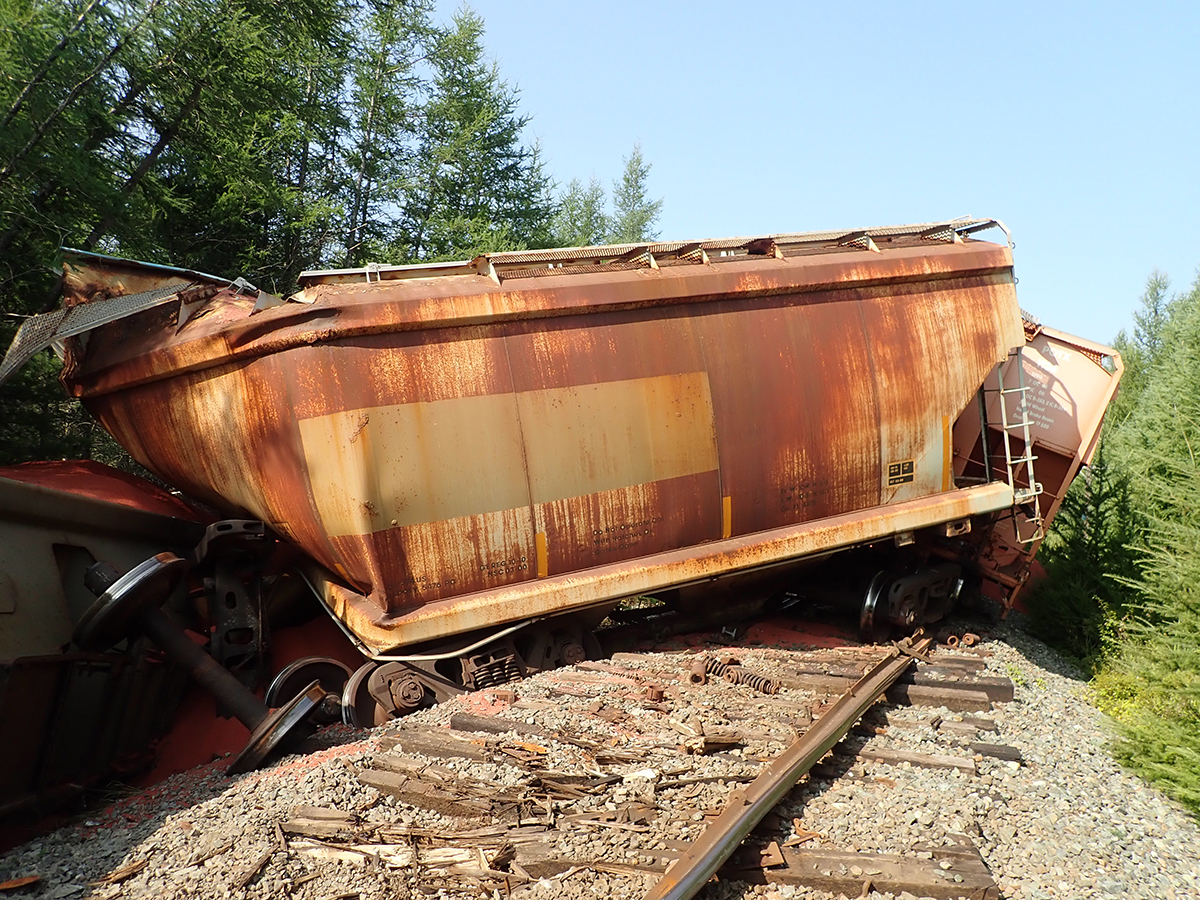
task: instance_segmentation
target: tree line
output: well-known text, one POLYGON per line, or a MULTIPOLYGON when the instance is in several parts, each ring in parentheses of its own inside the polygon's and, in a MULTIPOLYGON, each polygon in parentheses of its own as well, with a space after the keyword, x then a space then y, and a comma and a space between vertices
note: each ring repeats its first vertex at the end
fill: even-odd
POLYGON ((1095 460, 1071 485, 1040 555, 1048 574, 1027 599, 1033 626, 1043 638, 1076 657, 1088 671, 1096 703, 1115 720, 1118 729, 1117 756, 1200 816, 1200 277, 1188 291, 1172 295, 1167 278, 1157 272, 1149 278, 1132 334, 1122 332, 1114 342, 1126 365, 1118 397, 1107 413, 1104 436, 1095 460))
MULTIPOLYGON (((245 278, 272 293, 286 294, 304 269, 468 258, 482 252, 654 239, 661 202, 648 197, 648 165, 635 144, 609 202, 600 183, 554 185, 540 147, 529 140, 519 94, 487 56, 482 18, 464 6, 447 26, 435 23, 429 0, 0 0, 0 344, 6 347, 23 318, 55 305, 61 245, 245 278)), ((0 461, 114 455, 115 448, 55 382, 58 363, 44 353, 0 391, 0 461)))

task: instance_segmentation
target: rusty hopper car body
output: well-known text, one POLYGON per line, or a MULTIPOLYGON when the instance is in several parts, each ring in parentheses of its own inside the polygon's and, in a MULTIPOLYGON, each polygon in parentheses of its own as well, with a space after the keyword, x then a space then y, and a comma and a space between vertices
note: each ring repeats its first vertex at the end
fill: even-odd
POLYGON ((1067 485, 1090 456, 1122 370, 1117 354, 1023 318, 1015 293, 1010 247, 972 237, 999 222, 970 219, 861 231, 492 254, 466 262, 305 273, 288 299, 201 273, 68 251, 62 309, 26 321, 0 367, 0 382, 38 350, 54 344, 64 356, 63 382, 135 458, 167 483, 232 518, 215 521, 198 509, 177 522, 151 485, 125 486, 135 511, 106 502, 119 474, 38 467, 54 488, 28 484, 30 469, 0 480, 0 535, 19 550, 0 555, 0 616, 10 619, 0 649, 0 711, 39 710, 16 752, 23 761, 0 786, 0 821, 153 755, 146 741, 163 729, 184 672, 216 699, 189 694, 159 762, 161 775, 244 741, 218 724, 218 708, 251 731, 232 772, 260 764, 316 723, 375 724, 461 691, 488 687, 584 657, 597 648, 590 629, 609 611, 639 633, 662 622, 614 608, 621 599, 653 594, 684 626, 780 595, 819 601, 824 590, 849 596, 864 630, 937 621, 971 580, 1010 607, 1067 485), (315 592, 332 618, 303 619, 315 592), (262 701, 250 691, 273 676, 262 701))
MULTIPOLYGON (((961 220, 915 226, 699 242, 503 253, 455 263, 304 273, 298 293, 286 300, 211 276, 80 253, 67 255, 63 321, 90 312, 89 328, 57 333, 65 346, 64 383, 139 462, 169 483, 231 515, 257 518, 311 557, 310 582, 367 655, 377 656, 542 617, 609 608, 618 600, 897 537, 898 544, 940 528, 941 555, 969 562, 993 545, 978 526, 1008 516, 1041 529, 1037 482, 1020 449, 1028 437, 979 412, 988 379, 1016 366, 1027 336, 1016 297, 1010 247, 972 238, 993 220, 961 220)), ((1007 599, 1023 581, 1032 542, 1013 525, 1016 558, 1002 559, 1007 599)), ((1072 476, 1099 428, 1098 413, 1069 454, 1072 476)), ((1096 366, 1110 398, 1117 379, 1097 355, 1096 366)))

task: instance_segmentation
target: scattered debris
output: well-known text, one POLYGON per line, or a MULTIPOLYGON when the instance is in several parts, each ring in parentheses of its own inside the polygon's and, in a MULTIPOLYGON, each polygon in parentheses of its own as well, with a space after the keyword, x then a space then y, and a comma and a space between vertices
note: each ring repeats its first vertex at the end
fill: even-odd
MULTIPOLYGON (((101 878, 91 883, 95 886, 110 884, 120 884, 147 868, 148 861, 143 858, 117 868, 108 873, 101 878)), ((5 886, 0 885, 1 890, 5 886)))
MULTIPOLYGON (((834 798, 851 785, 902 805, 918 770, 972 779, 1016 768, 1023 756, 1016 746, 977 742, 978 735, 1003 732, 996 719, 960 715, 955 706, 967 700, 1002 710, 1011 683, 977 656, 896 652, 876 647, 847 647, 803 651, 744 647, 738 658, 707 653, 680 655, 629 653, 546 673, 522 682, 520 692, 492 689, 435 707, 380 728, 344 768, 351 786, 326 795, 309 792, 254 825, 249 847, 204 828, 196 816, 176 827, 189 853, 171 868, 154 857, 133 859, 92 883, 147 897, 156 867, 170 877, 214 879, 231 889, 323 899, 376 895, 373 879, 401 878, 413 896, 444 891, 449 897, 526 895, 547 886, 586 884, 588 892, 640 897, 659 879, 682 879, 697 853, 708 856, 694 879, 778 884, 865 897, 875 891, 929 897, 998 897, 996 884, 972 838, 947 839, 927 812, 913 812, 906 821, 928 837, 929 851, 875 852, 846 842, 843 830, 798 812, 789 780, 802 779, 803 766, 778 782, 778 761, 807 737, 813 763, 804 796, 834 798), (896 669, 894 685, 877 684, 887 703, 843 692, 881 666, 896 669), (762 821, 720 837, 723 819, 756 804, 762 821), (762 694, 735 680, 740 670, 779 682, 778 694, 762 694), (680 691, 699 668, 705 683, 680 691), (580 689, 578 695, 554 696, 563 685, 580 689), (724 860, 707 853, 719 842, 724 860), (938 701, 933 709, 911 704, 938 701)), ((980 796, 992 797, 997 788, 980 780, 980 796)))

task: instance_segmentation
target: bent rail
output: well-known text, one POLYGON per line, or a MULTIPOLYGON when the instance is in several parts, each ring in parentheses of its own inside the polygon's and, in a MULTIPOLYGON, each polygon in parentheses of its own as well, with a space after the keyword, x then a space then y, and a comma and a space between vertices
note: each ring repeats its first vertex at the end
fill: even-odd
POLYGON ((914 654, 921 655, 934 643, 930 637, 911 646, 901 645, 844 693, 834 705, 743 791, 735 792, 724 811, 646 896, 644 900, 687 900, 695 895, 736 849, 749 833, 815 763, 820 760, 913 662, 914 654))

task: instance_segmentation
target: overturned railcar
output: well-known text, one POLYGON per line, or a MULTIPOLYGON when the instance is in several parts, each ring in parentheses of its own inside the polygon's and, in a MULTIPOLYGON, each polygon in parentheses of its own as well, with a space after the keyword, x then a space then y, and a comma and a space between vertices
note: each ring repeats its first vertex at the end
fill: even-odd
MULTIPOLYGON (((869 546, 872 556, 860 599, 863 627, 937 620, 967 580, 978 579, 1005 606, 1011 605, 1062 492, 1092 450, 1122 369, 1116 353, 1024 320, 1015 293, 1010 246, 975 238, 998 221, 963 219, 910 226, 732 239, 497 253, 462 262, 307 272, 289 298, 200 273, 76 252, 67 253, 63 309, 22 329, 3 369, 54 342, 63 350, 65 384, 138 461, 170 485, 234 518, 259 521, 302 554, 303 576, 361 652, 376 661, 349 679, 342 700, 353 721, 401 711, 431 692, 482 686, 587 653, 587 629, 624 598, 648 595, 705 603, 695 586, 869 546)), ((156 571, 136 588, 178 582, 156 571)))
MULTIPOLYGON (((67 258, 66 313, 119 303, 123 317, 66 340, 65 383, 138 461, 169 483, 231 514, 260 519, 316 561, 310 575, 330 609, 371 655, 522 620, 605 606, 618 599, 936 527, 947 539, 1006 513, 1016 550, 1038 540, 1047 514, 1031 441, 1038 435, 1018 354, 1027 342, 1008 247, 974 239, 992 220, 964 220, 915 226, 757 238, 493 254, 467 262, 304 273, 298 293, 282 301, 245 285, 77 253, 67 258)), ((1089 395, 1091 408, 1066 449, 1077 461, 1095 439, 1104 405, 1089 395)), ((1115 354, 1103 347, 1091 353, 1103 395, 1116 385, 1115 354)), ((1022 567, 996 564, 1010 595, 1023 579, 1022 567)))

